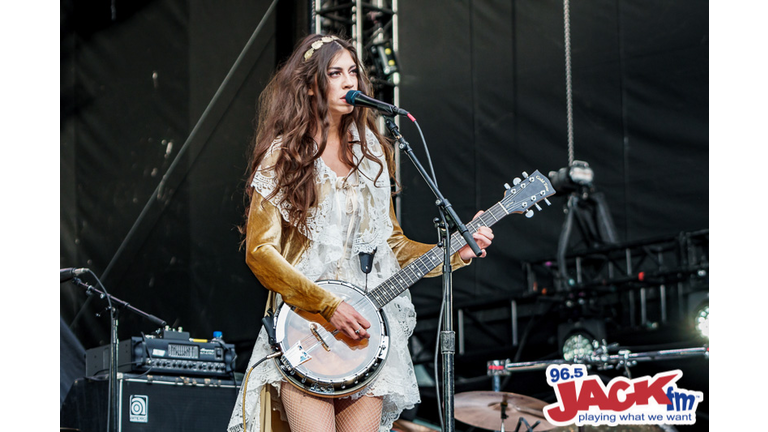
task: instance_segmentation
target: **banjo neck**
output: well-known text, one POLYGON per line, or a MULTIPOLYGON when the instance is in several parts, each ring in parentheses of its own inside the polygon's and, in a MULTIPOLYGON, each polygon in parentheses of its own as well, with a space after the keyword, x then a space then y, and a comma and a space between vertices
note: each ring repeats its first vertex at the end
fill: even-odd
MULTIPOLYGON (((369 299, 380 309, 422 278, 429 272, 443 263, 444 249, 436 246, 406 266, 366 294, 369 299)), ((499 202, 477 218, 466 225, 469 232, 473 234, 482 226, 489 227, 507 215, 499 202)), ((450 254, 453 255, 467 243, 462 235, 458 233, 453 233, 450 242, 451 247, 450 254)))
MULTIPOLYGON (((540 209, 537 203, 542 200, 546 201, 546 197, 555 193, 548 179, 537 170, 530 176, 523 174, 525 178, 513 187, 507 186, 507 192, 504 198, 483 213, 477 218, 466 224, 467 229, 473 234, 482 226, 489 227, 510 214, 515 213, 525 213, 528 218, 534 215, 530 208, 534 206, 540 209)), ((379 310, 443 262, 444 251, 442 247, 435 246, 425 254, 415 260, 373 289, 366 295, 375 305, 379 310)), ((467 243, 460 233, 452 233, 450 243, 450 255, 455 253, 467 243)))

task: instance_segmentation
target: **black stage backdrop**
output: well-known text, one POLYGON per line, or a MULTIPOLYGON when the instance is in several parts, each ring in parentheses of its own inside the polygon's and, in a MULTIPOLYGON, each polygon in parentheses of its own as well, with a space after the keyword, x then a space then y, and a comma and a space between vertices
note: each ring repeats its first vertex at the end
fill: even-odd
MULTIPOLYGON (((596 187, 605 194, 620 240, 634 240, 708 228, 708 32, 706 7, 696 2, 632 2, 600 1, 571 3, 571 36, 575 159, 587 161, 594 170, 596 187)), ((402 106, 415 115, 426 136, 441 188, 465 221, 471 219, 476 210, 488 208, 502 197, 503 184, 524 171, 540 170, 544 174, 568 165, 568 150, 562 1, 504 2, 428 2, 404 2, 399 13, 401 22, 402 106), (424 21, 425 10, 431 11, 429 23, 424 21)), ((552 207, 530 219, 505 220, 493 227, 497 235, 491 257, 455 274, 456 293, 459 298, 523 289, 519 262, 555 254, 563 217, 564 198, 554 199, 552 207)), ((432 219, 437 212, 425 197, 429 192, 407 159, 401 163, 403 175, 402 224, 407 233, 423 241, 435 241, 432 219)), ((407 121, 402 130, 417 152, 421 147, 417 131, 407 121)), ((417 300, 428 298, 418 289, 417 300)))
MULTIPOLYGON (((284 0, 265 21, 239 68, 224 80, 269 7, 270 1, 189 2, 180 0, 118 2, 67 0, 61 2, 61 267, 90 267, 111 294, 202 339, 219 329, 239 349, 238 369, 242 371, 259 328, 266 294, 245 265, 237 227, 242 221, 245 164, 258 95, 275 67, 305 30, 308 5, 284 0), (166 188, 155 190, 168 171, 166 188)), ((634 241, 709 228, 708 201, 708 2, 598 0, 570 3, 575 159, 590 163, 598 190, 605 194, 620 241, 634 241)), ((547 173, 568 165, 563 8, 560 1, 399 1, 401 105, 415 115, 426 136, 440 188, 465 222, 503 197, 503 186, 523 171, 547 173)), ((488 257, 453 275, 455 303, 514 296, 526 291, 522 262, 555 256, 563 219, 564 197, 554 197, 551 206, 531 219, 511 217, 494 226, 496 237, 488 257)), ((106 305, 71 284, 61 284, 61 318, 85 349, 109 343, 109 320, 97 315, 106 305)), ((414 240, 435 242, 433 196, 406 157, 402 159, 401 209, 403 230, 414 240)), ((411 289, 417 312, 426 319, 436 314, 441 296, 439 279, 421 281, 411 289)), ((484 361, 515 356, 513 347, 497 347, 496 356, 458 363, 460 377, 482 377, 484 361)), ((154 331, 156 326, 124 311, 120 316, 120 339, 154 331)), ((427 161, 416 128, 405 119, 401 130, 423 163, 427 161)), ((521 360, 535 359, 538 352, 517 354, 521 360)), ((542 335, 542 343, 552 345, 554 333, 542 335)), ((689 388, 707 390, 699 382, 689 388)))

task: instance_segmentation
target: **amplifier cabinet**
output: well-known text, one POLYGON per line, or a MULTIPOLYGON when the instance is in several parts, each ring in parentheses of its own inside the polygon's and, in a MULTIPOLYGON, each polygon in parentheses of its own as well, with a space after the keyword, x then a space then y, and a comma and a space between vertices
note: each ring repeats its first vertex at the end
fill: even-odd
MULTIPOLYGON (((225 431, 240 388, 233 381, 208 378, 153 376, 127 374, 123 373, 118 375, 119 401, 119 432, 204 432, 225 431)), ((72 386, 60 410, 60 428, 76 428, 81 432, 102 432, 106 429, 108 408, 108 380, 89 377, 76 380, 72 386)))

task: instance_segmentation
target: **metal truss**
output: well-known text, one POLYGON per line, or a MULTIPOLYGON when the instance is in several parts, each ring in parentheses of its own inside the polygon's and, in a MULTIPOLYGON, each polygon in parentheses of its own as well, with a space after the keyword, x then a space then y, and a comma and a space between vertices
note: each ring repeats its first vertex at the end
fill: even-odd
MULTIPOLYGON (((373 88, 373 98, 398 106, 400 97, 399 89, 400 71, 397 56, 399 49, 397 0, 344 1, 338 0, 312 0, 311 5, 312 10, 311 25, 311 32, 324 34, 329 33, 344 35, 353 39, 357 52, 366 68, 373 88)), ((396 181, 401 183, 400 164, 400 149, 395 147, 396 181)), ((401 208, 401 199, 399 195, 395 197, 396 216, 400 218, 401 208)), ((385 131, 383 119, 381 117, 378 127, 381 132, 385 131)), ((395 123, 400 126, 399 118, 394 118, 395 123)))
POLYGON ((398 37, 397 0, 346 1, 334 0, 314 0, 312 4, 312 15, 311 26, 314 33, 331 33, 344 35, 353 39, 357 51, 368 69, 368 74, 374 87, 376 98, 397 105, 399 77, 396 55, 399 42, 398 37), (382 55, 390 56, 383 60, 382 55), (389 47, 388 53, 383 52, 389 47))
MULTIPOLYGON (((605 336, 608 340, 632 333, 646 333, 662 329, 690 327, 691 340, 695 338, 691 315, 702 302, 708 301, 709 233, 705 231, 685 232, 676 236, 622 244, 570 254, 565 260, 570 280, 560 281, 556 258, 523 263, 526 290, 503 297, 462 303, 456 310, 457 342, 457 361, 498 356, 511 357, 510 353, 527 344, 540 343, 554 345, 562 326, 579 323, 589 326, 595 323, 606 323, 605 336)), ((434 354, 433 343, 437 329, 437 318, 431 314, 421 314, 411 345, 414 363, 430 363, 434 354)))
POLYGON ((565 261, 567 280, 563 280, 557 268, 558 264, 554 259, 525 263, 524 267, 529 293, 560 294, 569 299, 568 305, 575 301, 583 302, 587 299, 604 303, 624 302, 626 314, 621 324, 627 326, 652 326, 669 322, 671 318, 683 318, 689 309, 697 305, 690 303, 702 296, 693 294, 708 290, 708 258, 709 234, 708 230, 693 232, 685 232, 673 237, 632 242, 570 254, 565 261), (650 318, 649 303, 652 299, 658 302, 656 315, 650 318))

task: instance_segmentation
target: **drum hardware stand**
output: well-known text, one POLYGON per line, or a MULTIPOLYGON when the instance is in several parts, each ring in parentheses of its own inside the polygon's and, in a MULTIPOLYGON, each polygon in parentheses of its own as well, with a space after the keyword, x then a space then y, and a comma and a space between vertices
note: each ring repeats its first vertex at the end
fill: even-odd
POLYGON ((109 306, 105 309, 109 312, 111 322, 110 331, 109 386, 107 420, 107 432, 117 432, 119 429, 119 399, 117 382, 118 376, 118 363, 117 365, 119 344, 118 335, 118 317, 119 309, 126 309, 162 327, 166 325, 166 321, 146 313, 115 297, 107 293, 106 290, 96 276, 88 270, 97 280, 103 290, 100 290, 84 282, 78 277, 72 279, 73 284, 85 289, 87 295, 97 294, 101 298, 105 298, 109 306))
MULTIPOLYGON (((500 405, 500 416, 501 422, 500 432, 505 432, 505 427, 504 422, 508 417, 507 413, 506 412, 508 405, 507 399, 506 395, 505 395, 500 405)), ((518 426, 517 424, 516 432, 520 425, 520 421, 518 421, 518 426)), ((518 419, 522 421, 522 418, 518 419)))
MULTIPOLYGON (((532 426, 528 424, 528 420, 525 419, 525 417, 520 417, 517 421, 517 427, 515 428, 515 432, 532 432, 540 423, 541 425, 541 420, 537 420, 532 426), (520 426, 522 426, 525 425, 525 430, 520 430, 520 426)), ((501 432, 504 432, 504 420, 502 420, 501 427, 501 432)))
MULTIPOLYGON (((443 417, 443 432, 455 432, 454 405, 454 377, 455 333, 453 329, 452 308, 452 281, 450 260, 451 254, 451 232, 449 228, 453 224, 477 257, 483 253, 466 227, 461 221, 450 203, 443 197, 436 184, 415 156, 410 145, 401 135, 397 126, 390 118, 385 117, 385 123, 390 132, 397 142, 400 150, 406 153, 437 199, 436 203, 440 216, 438 230, 440 234, 439 242, 444 249, 443 280, 443 301, 444 305, 442 314, 444 318, 443 329, 440 334, 440 345, 442 356, 443 395, 444 400, 442 409, 443 417)), ((410 119, 416 123, 415 119, 410 119)))
MULTIPOLYGON (((492 388, 494 392, 501 392, 501 382, 500 377, 510 375, 510 373, 505 367, 504 361, 496 360, 487 362, 487 375, 492 376, 492 388)), ((531 426, 524 417, 519 417, 514 432, 533 432, 536 427, 542 423, 539 419, 531 426), (524 429, 520 430, 522 426, 524 429)), ((507 395, 505 394, 500 405, 501 409, 501 424, 499 432, 506 432, 504 421, 509 417, 506 412, 508 406, 507 395)))
MULTIPOLYGON (((522 432, 532 432, 534 428, 540 424, 540 421, 537 421, 531 426, 528 422, 524 417, 520 417, 514 432, 521 432, 521 429, 520 429, 523 424, 526 430, 522 432)), ((501 423, 500 432, 505 432, 505 428, 504 421, 509 417, 506 413, 508 403, 505 395, 503 400, 501 404, 501 423)))
MULTIPOLYGON (((518 418, 518 423, 515 432, 532 432, 541 422, 537 420, 532 426, 522 417, 518 418), (520 431, 520 427, 524 424, 525 428, 525 431, 520 431)), ((501 432, 504 432, 504 428, 503 421, 502 419, 502 427, 501 432)))
POLYGON ((603 348, 599 348, 595 354, 575 358, 571 362, 563 359, 512 363, 508 360, 494 360, 487 363, 487 374, 492 376, 503 375, 508 375, 516 371, 529 371, 546 369, 550 365, 584 364, 588 366, 595 366, 598 370, 617 369, 624 368, 625 372, 629 375, 629 367, 633 367, 639 362, 666 360, 687 357, 703 356, 709 359, 709 346, 692 348, 674 349, 634 353, 629 350, 622 350, 617 354, 611 355, 607 354, 607 347, 604 342, 603 348))

